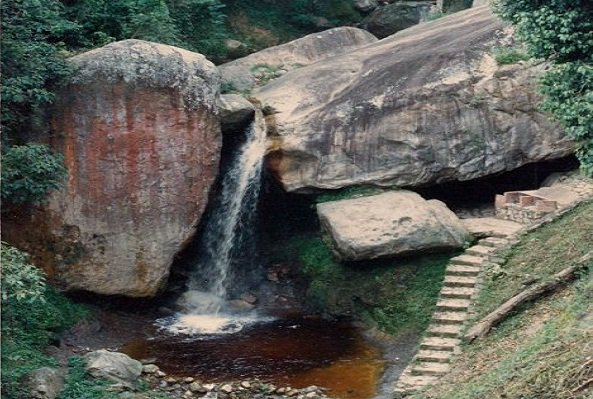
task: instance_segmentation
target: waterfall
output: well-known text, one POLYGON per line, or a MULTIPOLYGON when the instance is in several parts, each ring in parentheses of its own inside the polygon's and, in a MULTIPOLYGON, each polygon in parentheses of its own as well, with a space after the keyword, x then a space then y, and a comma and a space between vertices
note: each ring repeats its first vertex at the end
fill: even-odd
POLYGON ((244 258, 254 255, 249 253, 237 254, 241 242, 254 230, 255 218, 261 183, 261 173, 266 144, 266 130, 264 118, 261 111, 257 110, 253 122, 246 131, 246 139, 234 155, 223 179, 220 195, 208 219, 201 239, 198 263, 188 283, 188 290, 180 299, 179 304, 185 309, 186 313, 177 317, 177 321, 167 327, 178 332, 217 332, 221 330, 230 331, 237 328, 238 319, 224 315, 224 306, 227 293, 231 266, 235 258, 244 258))

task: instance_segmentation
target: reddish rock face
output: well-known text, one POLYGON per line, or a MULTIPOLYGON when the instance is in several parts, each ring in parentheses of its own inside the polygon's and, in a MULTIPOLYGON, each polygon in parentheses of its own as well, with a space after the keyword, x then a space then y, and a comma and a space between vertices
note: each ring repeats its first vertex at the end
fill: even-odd
POLYGON ((210 189, 217 174, 221 142, 220 128, 214 105, 218 79, 214 67, 200 55, 169 47, 140 41, 125 41, 90 52, 89 56, 74 60, 77 71, 72 83, 60 97, 52 121, 51 147, 64 154, 69 176, 66 188, 52 194, 47 204, 35 209, 22 209, 17 218, 5 222, 4 229, 7 239, 33 255, 57 282, 69 289, 79 289, 102 294, 115 294, 136 297, 154 296, 165 282, 174 256, 192 236, 206 205, 210 189), (184 92, 194 78, 200 78, 205 86, 200 92, 184 92), (173 85, 168 75, 176 73, 181 85, 173 85), (163 68, 152 75, 140 68, 163 68), (96 62, 109 63, 105 68, 96 68, 96 62), (140 73, 136 79, 128 74, 135 69, 140 73), (119 73, 117 63, 121 63, 123 72, 119 73))

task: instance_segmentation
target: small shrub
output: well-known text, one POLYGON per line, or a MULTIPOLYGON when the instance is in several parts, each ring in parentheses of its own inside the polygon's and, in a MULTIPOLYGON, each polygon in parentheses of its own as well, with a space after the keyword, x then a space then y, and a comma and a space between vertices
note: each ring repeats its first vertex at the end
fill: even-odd
POLYGON ((2 199, 14 204, 27 203, 37 203, 42 201, 50 191, 61 187, 67 174, 62 154, 53 153, 46 145, 32 144, 18 146, 11 146, 2 154, 1 187, 1 195, 2 199))
POLYGON ((530 59, 530 56, 524 52, 518 49, 514 48, 499 47, 493 50, 493 54, 496 62, 500 65, 504 65, 515 64, 521 61, 526 61, 530 59))
POLYGON ((111 384, 109 381, 102 379, 94 379, 86 373, 84 360, 80 357, 73 357, 69 359, 68 370, 68 374, 64 390, 60 394, 57 399, 115 399, 119 397, 117 393, 109 392, 108 389, 111 384))
POLYGON ((85 307, 73 303, 45 283, 45 278, 42 272, 29 263, 27 254, 3 242, 1 249, 2 275, 1 330, 2 336, 1 353, 2 397, 20 399, 30 398, 21 383, 22 377, 33 370, 44 366, 57 367, 57 361, 43 353, 43 349, 49 345, 52 335, 75 323, 79 319, 89 314, 85 307))

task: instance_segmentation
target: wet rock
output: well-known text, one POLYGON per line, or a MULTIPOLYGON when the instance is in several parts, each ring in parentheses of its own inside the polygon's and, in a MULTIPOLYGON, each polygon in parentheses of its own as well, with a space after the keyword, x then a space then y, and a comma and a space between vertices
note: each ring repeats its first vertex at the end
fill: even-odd
POLYGON ((378 7, 378 0, 355 0, 354 3, 355 8, 363 12, 369 12, 373 10, 378 7))
POLYGON ((105 350, 98 350, 82 356, 86 362, 86 371, 95 378, 104 378, 129 388, 135 387, 142 372, 143 368, 141 363, 122 353, 112 352, 105 350))
POLYGON ((69 82, 57 95, 52 113, 51 133, 41 136, 55 151, 63 154, 69 177, 63 188, 52 192, 47 202, 38 207, 29 207, 11 221, 2 221, 3 239, 34 255, 36 265, 45 269, 50 277, 68 290, 82 290, 104 295, 122 295, 132 297, 152 297, 165 286, 174 257, 192 236, 205 208, 211 188, 217 175, 222 138, 215 100, 219 90, 220 78, 216 67, 202 55, 171 46, 137 40, 124 40, 74 56, 67 61, 73 69, 69 82))
POLYGON ((234 299, 236 300, 231 300, 227 302, 227 305, 234 311, 241 312, 245 312, 253 310, 256 306, 253 304, 240 299, 234 299))
POLYGON ((461 248, 471 237, 458 218, 444 203, 436 200, 425 201, 420 195, 410 191, 400 190, 371 196, 317 204, 317 210, 322 227, 331 236, 334 249, 342 260, 352 261, 400 255, 431 250, 461 248))
POLYGON ((253 293, 249 292, 245 293, 243 293, 240 297, 240 299, 250 304, 254 304, 257 302, 257 298, 253 293))
POLYGON ((33 371, 26 375, 25 379, 25 383, 31 399, 53 399, 57 397, 64 385, 64 374, 59 370, 47 367, 43 367, 33 371))

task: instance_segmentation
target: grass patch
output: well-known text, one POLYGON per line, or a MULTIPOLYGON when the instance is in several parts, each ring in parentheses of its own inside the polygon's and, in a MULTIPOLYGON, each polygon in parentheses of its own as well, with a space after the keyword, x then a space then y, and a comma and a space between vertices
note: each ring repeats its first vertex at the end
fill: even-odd
POLYGON ((118 399, 118 394, 108 391, 109 386, 113 383, 106 380, 96 379, 88 375, 85 370, 85 361, 80 357, 73 357, 69 359, 68 370, 68 374, 64 388, 57 399, 118 399))
POLYGON ((333 316, 348 315, 378 327, 382 330, 395 336, 421 333, 427 326, 434 309, 447 263, 452 254, 437 254, 414 258, 405 258, 359 262, 346 264, 336 261, 331 251, 320 237, 309 237, 297 240, 293 244, 293 249, 298 255, 302 270, 310 282, 307 294, 309 299, 316 307, 333 316))
POLYGON ((505 301, 523 290, 528 283, 549 281, 552 275, 572 265, 592 249, 593 237, 593 201, 580 206, 560 219, 524 236, 519 244, 514 246, 505 254, 506 260, 500 269, 491 270, 478 299, 476 306, 477 319, 485 316, 505 301))
POLYGON ((521 50, 516 48, 508 47, 498 47, 493 50, 493 55, 496 62, 500 65, 506 65, 515 64, 521 61, 526 61, 531 58, 528 54, 521 50))
MULTIPOLYGON (((418 395, 414 398, 447 399, 512 398, 533 399, 569 399, 593 397, 593 386, 589 383, 593 378, 593 263, 578 282, 548 298, 524 306, 513 316, 502 323, 485 338, 465 347, 463 353, 456 361, 452 372, 441 383, 418 395)), ((500 272, 489 275, 478 299, 478 319, 524 288, 522 283, 525 279, 534 277, 544 281, 557 271, 572 265, 592 248, 593 236, 593 202, 581 205, 560 219, 524 236, 519 244, 513 247, 507 254, 507 260, 500 272)))

